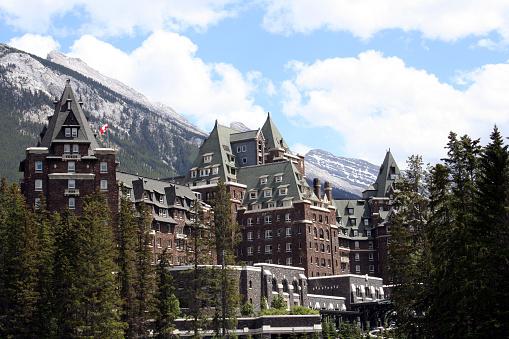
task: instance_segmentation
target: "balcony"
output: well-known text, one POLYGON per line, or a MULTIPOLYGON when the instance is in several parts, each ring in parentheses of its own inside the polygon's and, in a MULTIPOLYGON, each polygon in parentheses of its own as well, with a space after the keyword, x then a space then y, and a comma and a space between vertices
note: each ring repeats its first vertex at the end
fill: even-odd
POLYGON ((64 196, 79 196, 80 194, 79 189, 65 189, 64 194, 64 196))
POLYGON ((182 234, 178 233, 175 235, 176 239, 187 239, 187 235, 186 234, 182 234))
POLYGON ((67 160, 75 160, 80 161, 81 159, 81 155, 79 154, 63 154, 62 156, 62 160, 66 161, 67 160))

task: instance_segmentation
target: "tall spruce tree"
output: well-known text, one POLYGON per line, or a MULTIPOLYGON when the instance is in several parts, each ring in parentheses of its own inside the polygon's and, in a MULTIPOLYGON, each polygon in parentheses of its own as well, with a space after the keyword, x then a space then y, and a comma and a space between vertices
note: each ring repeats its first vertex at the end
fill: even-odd
POLYGON ((191 218, 190 233, 188 239, 188 244, 187 261, 193 265, 193 269, 185 272, 187 283, 185 287, 186 295, 185 299, 188 309, 188 315, 190 319, 190 328, 193 333, 193 338, 201 338, 200 330, 208 326, 210 313, 207 308, 207 303, 211 303, 210 287, 208 283, 208 279, 211 275, 211 269, 205 265, 213 263, 210 249, 214 247, 211 235, 210 224, 201 203, 195 199, 191 211, 191 218))
POLYGON ((28 337, 36 335, 38 329, 35 323, 36 308, 39 301, 39 295, 37 287, 38 252, 37 233, 36 221, 32 210, 27 207, 24 197, 16 184, 9 186, 3 178, 0 190, 0 219, 1 223, 0 230, 2 252, 0 273, 2 280, 0 287, 1 308, 0 315, 0 335, 7 337, 28 337))
POLYGON ((156 310, 155 311, 155 326, 154 330, 157 335, 157 338, 172 338, 176 335, 172 334, 175 330, 174 321, 181 312, 178 298, 174 294, 174 280, 168 269, 169 267, 169 256, 166 249, 162 252, 157 268, 157 291, 155 295, 156 310))
POLYGON ((473 239, 475 259, 472 271, 474 308, 469 311, 475 312, 472 323, 473 327, 469 336, 473 338, 500 338, 506 336, 509 331, 509 293, 505 285, 509 278, 509 161, 508 146, 504 144, 503 140, 497 127, 495 126, 490 138, 490 143, 484 148, 479 161, 479 174, 477 182, 477 195, 475 200, 476 234, 473 239))
POLYGON ((240 234, 238 224, 232 221, 232 205, 226 184, 220 180, 217 185, 214 191, 214 198, 212 203, 213 215, 214 220, 211 227, 214 238, 214 249, 216 252, 218 265, 221 265, 220 269, 213 270, 212 274, 214 283, 212 284, 216 300, 215 301, 214 325, 216 334, 224 337, 228 337, 228 330, 235 328, 237 323, 237 314, 239 307, 240 300, 239 295, 237 273, 229 266, 235 264, 235 248, 238 243, 240 234))
POLYGON ((407 168, 401 182, 396 184, 396 189, 394 205, 398 212, 392 222, 391 233, 391 242, 389 246, 389 257, 388 261, 391 283, 395 286, 391 296, 395 304, 397 313, 401 323, 401 327, 409 337, 421 338, 422 334, 420 330, 422 327, 421 320, 427 309, 426 301, 422 299, 425 295, 425 286, 428 282, 430 268, 428 258, 429 250, 427 246, 426 235, 428 212, 428 201, 425 183, 425 173, 423 166, 422 157, 413 155, 407 161, 407 168))

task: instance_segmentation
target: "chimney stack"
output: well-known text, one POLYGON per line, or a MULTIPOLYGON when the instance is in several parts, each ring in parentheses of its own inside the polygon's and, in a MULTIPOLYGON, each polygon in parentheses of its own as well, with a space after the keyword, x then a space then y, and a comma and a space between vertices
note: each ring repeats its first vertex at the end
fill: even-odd
POLYGON ((319 178, 314 178, 313 182, 314 188, 314 192, 316 196, 320 199, 322 198, 321 193, 321 183, 319 178))
POLYGON ((332 200, 332 187, 330 182, 329 181, 325 181, 324 186, 325 195, 327 198, 330 203, 332 200))

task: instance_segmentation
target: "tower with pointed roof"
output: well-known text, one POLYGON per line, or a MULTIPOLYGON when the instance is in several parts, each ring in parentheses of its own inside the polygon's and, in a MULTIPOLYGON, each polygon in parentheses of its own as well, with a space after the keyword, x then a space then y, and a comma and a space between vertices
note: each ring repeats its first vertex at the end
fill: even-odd
POLYGON ((118 208, 118 186, 116 180, 116 169, 115 150, 110 148, 101 148, 82 108, 82 101, 78 101, 68 79, 60 99, 55 99, 54 104, 55 108, 52 116, 48 117, 48 125, 42 130, 40 143, 35 147, 26 148, 26 159, 20 163, 20 171, 24 173, 21 185, 22 192, 26 196, 28 204, 37 207, 39 199, 44 195, 48 210, 61 212, 68 208, 78 215, 82 213, 83 203, 83 198, 98 189, 102 190, 106 193, 110 209, 114 213, 118 208))

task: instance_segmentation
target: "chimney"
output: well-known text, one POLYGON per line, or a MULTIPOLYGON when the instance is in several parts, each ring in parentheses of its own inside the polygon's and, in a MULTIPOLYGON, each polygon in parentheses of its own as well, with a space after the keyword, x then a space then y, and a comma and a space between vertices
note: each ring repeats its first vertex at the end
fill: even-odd
POLYGON ((314 178, 313 182, 314 190, 315 195, 320 199, 322 198, 321 193, 321 183, 319 178, 314 178))
POLYGON ((331 183, 329 181, 325 181, 324 184, 324 190, 325 195, 330 203, 332 200, 332 190, 331 183))

